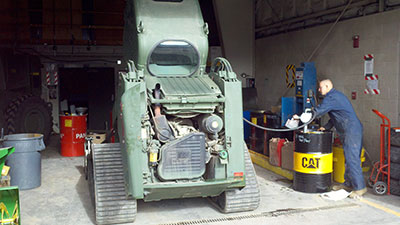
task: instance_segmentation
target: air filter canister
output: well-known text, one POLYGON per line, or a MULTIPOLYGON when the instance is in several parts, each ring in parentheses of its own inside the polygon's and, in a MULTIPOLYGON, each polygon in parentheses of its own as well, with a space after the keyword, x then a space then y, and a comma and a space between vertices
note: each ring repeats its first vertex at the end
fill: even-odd
POLYGON ((309 193, 320 193, 330 191, 331 181, 331 175, 333 170, 332 139, 332 132, 324 132, 312 131, 304 133, 303 131, 298 131, 295 135, 294 167, 294 174, 293 189, 297 191, 309 193))

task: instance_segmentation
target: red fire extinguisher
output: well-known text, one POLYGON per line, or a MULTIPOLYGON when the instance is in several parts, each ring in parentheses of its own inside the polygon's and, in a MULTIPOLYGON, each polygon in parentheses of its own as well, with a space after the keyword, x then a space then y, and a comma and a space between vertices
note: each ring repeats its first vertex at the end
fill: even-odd
POLYGON ((360 39, 359 35, 355 35, 352 37, 353 41, 353 48, 359 48, 359 37, 360 39))

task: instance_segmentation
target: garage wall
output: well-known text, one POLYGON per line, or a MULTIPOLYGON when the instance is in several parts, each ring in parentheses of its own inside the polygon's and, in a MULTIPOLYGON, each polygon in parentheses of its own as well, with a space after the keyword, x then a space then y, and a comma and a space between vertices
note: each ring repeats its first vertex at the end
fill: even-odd
MULTIPOLYGON (((400 86, 399 73, 400 52, 399 48, 400 38, 400 9, 387 12, 339 22, 322 44, 312 59, 316 65, 318 79, 329 78, 333 81, 335 88, 341 91, 350 98, 352 90, 357 92, 357 100, 351 100, 357 114, 364 126, 364 145, 375 161, 379 158, 379 125, 381 121, 379 117, 370 110, 377 109, 390 118, 394 126, 400 126, 399 119, 399 90, 400 86), (374 67, 374 73, 379 75, 379 87, 381 91, 381 95, 367 95, 363 93, 366 83, 363 76, 364 64, 363 58, 364 54, 373 54, 375 58, 374 67), (358 34, 360 37, 360 48, 353 48, 352 36, 358 34)), ((329 29, 332 24, 325 25, 256 40, 256 84, 259 99, 258 106, 268 109, 279 102, 280 96, 294 96, 294 89, 287 90, 285 83, 285 66, 289 64, 299 65, 307 59, 329 29)))

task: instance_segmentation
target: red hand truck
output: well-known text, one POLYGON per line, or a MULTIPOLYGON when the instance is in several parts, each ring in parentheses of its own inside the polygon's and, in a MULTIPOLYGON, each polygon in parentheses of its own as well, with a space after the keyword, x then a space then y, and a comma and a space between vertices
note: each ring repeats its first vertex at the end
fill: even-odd
POLYGON ((374 163, 371 173, 368 180, 368 185, 373 188, 374 194, 382 195, 386 194, 390 195, 390 145, 391 147, 390 138, 391 140, 390 133, 391 123, 389 119, 384 115, 376 109, 371 110, 380 117, 381 117, 382 121, 380 125, 380 160, 374 163), (385 153, 385 133, 386 127, 388 131, 387 134, 387 156, 385 153))

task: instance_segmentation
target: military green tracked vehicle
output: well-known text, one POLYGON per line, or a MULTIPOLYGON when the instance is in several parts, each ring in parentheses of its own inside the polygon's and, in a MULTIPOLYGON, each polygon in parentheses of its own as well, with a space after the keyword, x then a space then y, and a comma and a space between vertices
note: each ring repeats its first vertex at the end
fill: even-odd
POLYGON ((124 46, 127 72, 119 74, 116 87, 117 91, 114 112, 118 143, 95 144, 87 143, 86 152, 88 179, 95 207, 96 220, 98 224, 108 224, 134 221, 136 213, 136 201, 142 198, 145 202, 167 199, 198 197, 209 197, 222 212, 237 212, 257 209, 259 202, 259 191, 254 169, 244 142, 243 133, 241 84, 228 61, 222 58, 214 59, 210 74, 206 73, 206 62, 208 51, 208 26, 203 20, 197 0, 128 0, 125 15, 124 46))

